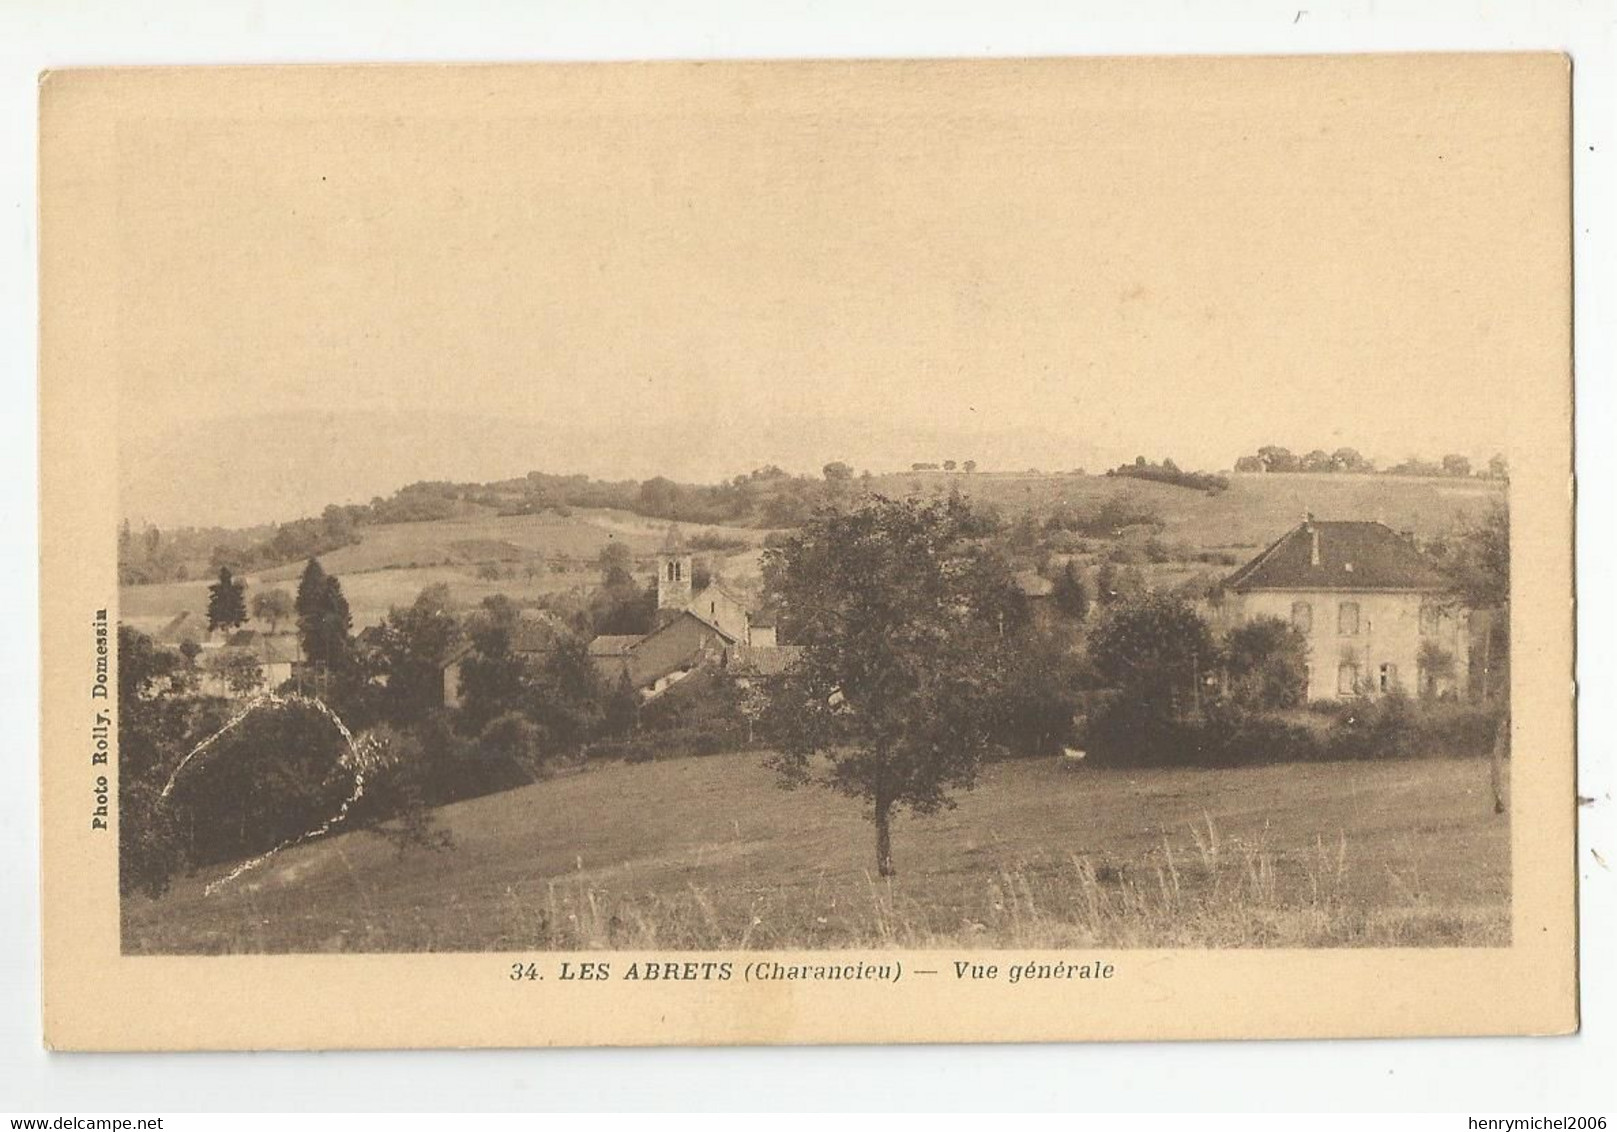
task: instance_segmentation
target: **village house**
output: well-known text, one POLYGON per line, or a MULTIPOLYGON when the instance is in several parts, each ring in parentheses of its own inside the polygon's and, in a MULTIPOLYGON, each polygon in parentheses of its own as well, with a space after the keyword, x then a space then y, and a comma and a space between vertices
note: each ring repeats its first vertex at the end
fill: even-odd
POLYGON ((1445 579, 1421 554, 1410 535, 1397 532, 1378 522, 1317 520, 1309 516, 1226 580, 1221 622, 1230 627, 1261 617, 1281 618, 1299 630, 1308 640, 1307 699, 1318 700, 1401 691, 1425 697, 1451 696, 1463 689, 1469 660, 1470 616, 1447 599, 1445 579))
POLYGON ((205 694, 232 697, 243 697, 278 688, 292 678, 304 662, 298 635, 294 632, 268 633, 250 629, 240 629, 229 634, 219 646, 205 649, 200 662, 201 674, 200 690, 205 694), (231 673, 233 663, 241 663, 249 660, 258 665, 259 678, 253 687, 232 684, 231 673))
POLYGON ((748 672, 776 675, 799 654, 796 649, 778 644, 773 619, 753 614, 746 599, 721 582, 715 582, 692 594, 692 557, 676 527, 672 527, 657 557, 655 629, 645 635, 602 635, 591 640, 589 652, 603 678, 613 684, 627 674, 632 685, 650 698, 706 664, 726 670, 736 661, 748 672))

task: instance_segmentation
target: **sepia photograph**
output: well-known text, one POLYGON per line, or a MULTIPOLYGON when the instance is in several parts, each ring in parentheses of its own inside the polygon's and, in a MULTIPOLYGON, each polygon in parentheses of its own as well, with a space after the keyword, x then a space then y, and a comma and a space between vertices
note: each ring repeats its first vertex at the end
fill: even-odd
POLYGON ((1566 59, 1548 54, 68 70, 41 78, 47 1010, 72 1048, 998 1040, 1562 1031, 1576 1024, 1572 839, 1569 180, 1566 59), (108 958, 117 1009, 100 1013, 68 978, 74 955, 108 958), (277 1004, 271 1014, 206 1008, 219 995, 277 1004), (178 993, 194 1010, 138 1008, 178 993))
MULTIPOLYGON (((1478 327, 1518 284, 1491 238, 1512 222, 1486 188, 1498 164, 1531 157, 1449 94, 1356 106, 1349 75, 1279 64, 1259 94, 1201 106, 1138 88, 1140 128, 1121 135, 1084 100, 1084 70, 1032 105, 984 68, 939 111, 791 103, 792 81, 744 69, 683 110, 655 104, 656 71, 591 112, 490 120, 120 122, 119 384, 118 487, 119 834, 123 948, 130 954, 635 948, 1508 946, 1510 942, 1510 433, 1511 321, 1478 327), (1253 119, 1281 91, 1307 100, 1281 131, 1253 119), (1252 168, 1282 155, 1295 180, 1265 185, 1252 168), (1142 145, 1154 117, 1172 116, 1171 145, 1142 145)), ((902 104, 907 70, 883 69, 902 104)))

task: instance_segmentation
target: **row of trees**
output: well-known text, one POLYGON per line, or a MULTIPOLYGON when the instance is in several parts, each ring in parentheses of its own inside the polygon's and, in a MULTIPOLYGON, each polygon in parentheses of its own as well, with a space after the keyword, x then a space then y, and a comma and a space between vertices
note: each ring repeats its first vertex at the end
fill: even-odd
POLYGON ((1161 463, 1152 463, 1143 456, 1137 456, 1133 464, 1124 464, 1105 473, 1110 477, 1133 478, 1169 484, 1216 495, 1230 487, 1227 478, 1211 473, 1182 470, 1171 457, 1165 457, 1161 463))
MULTIPOLYGON (((1265 445, 1252 454, 1240 457, 1235 464, 1236 472, 1301 473, 1372 473, 1377 471, 1375 462, 1351 447, 1342 447, 1330 452, 1317 448, 1300 455, 1283 446, 1265 445)), ((1469 456, 1450 453, 1433 462, 1414 455, 1386 469, 1386 474, 1399 475, 1462 478, 1475 475, 1496 480, 1508 479, 1508 462, 1501 453, 1489 459, 1485 468, 1474 471, 1469 456)))

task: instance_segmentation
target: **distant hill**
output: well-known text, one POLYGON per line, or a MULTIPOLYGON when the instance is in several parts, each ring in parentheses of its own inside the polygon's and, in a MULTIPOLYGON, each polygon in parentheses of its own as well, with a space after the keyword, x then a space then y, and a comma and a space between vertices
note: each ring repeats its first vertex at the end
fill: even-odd
POLYGON ((1230 488, 1218 494, 1121 477, 921 471, 876 477, 873 488, 885 494, 944 493, 956 486, 972 499, 996 504, 1008 517, 1030 508, 1045 514, 1055 505, 1097 503, 1119 495, 1153 509, 1165 524, 1164 535, 1202 547, 1254 547, 1267 544, 1312 511, 1317 518, 1379 520, 1398 530, 1410 530, 1425 538, 1449 531, 1461 515, 1478 515, 1505 492, 1500 481, 1347 474, 1238 474, 1229 477, 1230 488))
POLYGON ((138 525, 242 527, 317 515, 329 504, 364 503, 416 481, 492 482, 523 476, 531 471, 583 474, 606 480, 645 480, 663 475, 684 483, 713 484, 770 464, 817 477, 825 463, 842 459, 858 470, 902 467, 916 459, 975 459, 982 467, 1097 467, 1118 457, 1059 429, 1011 431, 986 421, 953 421, 925 429, 843 417, 831 410, 813 417, 782 418, 761 429, 738 430, 721 405, 708 417, 673 419, 652 409, 606 405, 595 419, 559 422, 482 413, 451 414, 380 407, 368 412, 293 412, 182 422, 154 436, 125 436, 120 439, 120 514, 138 525))
MULTIPOLYGON (((1234 475, 1227 490, 1215 494, 1152 482, 1096 476, 924 471, 874 477, 869 488, 893 496, 943 496, 956 487, 970 498, 997 506, 1008 520, 1029 508, 1041 517, 1063 503, 1081 508, 1121 496, 1162 521, 1164 537, 1200 548, 1226 550, 1241 559, 1298 523, 1306 510, 1323 519, 1371 519, 1430 538, 1450 530, 1462 517, 1478 515, 1503 494, 1503 485, 1495 481, 1362 475, 1234 475)), ((467 514, 429 522, 376 524, 357 528, 358 542, 321 556, 327 570, 341 576, 358 627, 381 620, 390 605, 407 604, 426 584, 447 583, 455 600, 469 606, 496 592, 524 601, 560 591, 585 589, 596 582, 595 555, 610 541, 625 541, 643 564, 660 544, 669 522, 614 510, 575 508, 569 514, 503 515, 487 508, 469 507, 467 514)), ((183 609, 204 616, 207 580, 194 572, 191 581, 122 587, 120 616, 145 631, 155 631, 183 609)), ((727 577, 754 579, 765 528, 684 523, 687 534, 713 529, 753 548, 718 557, 727 577)), ((292 562, 248 574, 250 586, 294 586, 302 563, 292 562)))

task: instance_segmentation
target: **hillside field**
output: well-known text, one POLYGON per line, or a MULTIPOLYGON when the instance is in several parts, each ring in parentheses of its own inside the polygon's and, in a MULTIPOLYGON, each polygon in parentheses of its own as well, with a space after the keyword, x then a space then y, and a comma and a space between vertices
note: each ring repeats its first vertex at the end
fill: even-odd
POLYGON ((995 504, 1008 516, 1029 508, 1045 513, 1058 504, 1097 504, 1117 494, 1141 502, 1157 512, 1165 524, 1164 536, 1204 548, 1261 548, 1301 521, 1308 510, 1321 520, 1380 520, 1396 530, 1410 530, 1425 538, 1447 533, 1462 516, 1480 515, 1494 499, 1503 498, 1504 486, 1497 481, 1344 474, 1231 474, 1229 489, 1216 495, 1172 485, 1128 478, 1073 474, 979 473, 970 474, 929 471, 876 476, 873 489, 888 495, 943 494, 957 485, 966 496, 995 504))
MULTIPOLYGON (((598 583, 596 557, 609 542, 623 542, 645 564, 665 540, 669 523, 619 511, 578 509, 565 518, 554 513, 504 517, 492 514, 419 523, 382 524, 360 528, 361 542, 320 556, 325 570, 340 577, 356 630, 383 621, 390 607, 408 605, 428 584, 447 583, 454 601, 469 608, 491 594, 502 593, 518 601, 598 583), (483 565, 495 566, 499 577, 484 577, 483 565)), ((177 613, 188 609, 205 623, 209 577, 185 582, 120 587, 120 619, 149 634, 163 628, 177 613)), ((300 562, 246 575, 250 594, 263 587, 279 587, 293 593, 304 564, 300 562)), ((755 528, 682 526, 687 537, 712 531, 760 546, 767 532, 755 528)), ((728 573, 744 574, 752 565, 742 560, 728 573)))
MULTIPOLYGON (((1462 516, 1478 515, 1504 491, 1496 482, 1355 475, 1242 475, 1232 477, 1230 489, 1215 496, 1170 485, 1103 476, 920 472, 876 477, 872 488, 888 495, 942 495, 957 485, 967 496, 995 504, 1009 517, 1030 507, 1043 514, 1058 504, 1097 504, 1118 494, 1145 503, 1165 522, 1164 537, 1202 549, 1226 550, 1242 561, 1300 521, 1306 509, 1323 519, 1376 519, 1430 538, 1450 530, 1462 516)), ((665 538, 668 522, 619 511, 575 509, 571 515, 499 516, 492 514, 429 522, 360 527, 361 542, 321 556, 327 572, 340 576, 357 629, 382 621, 391 605, 407 605, 428 584, 447 583, 454 601, 468 607, 498 592, 522 602, 545 594, 592 586, 599 576, 593 560, 610 540, 629 544, 649 577, 648 560, 665 538)), ((204 618, 209 578, 192 581, 120 588, 120 619, 145 632, 156 632, 184 609, 204 618)), ((728 554, 719 565, 725 577, 744 586, 757 577, 757 550, 728 554)), ((293 589, 303 563, 292 563, 248 576, 250 590, 272 585, 293 589)), ((760 546, 768 532, 757 528, 685 525, 686 536, 712 531, 760 546)), ((1181 581, 1193 571, 1185 567, 1160 572, 1165 585, 1181 581)))
POLYGON ((287 850, 209 898, 201 890, 222 868, 179 880, 167 896, 124 900, 124 948, 133 953, 516 950, 595 947, 728 948, 895 946, 1339 946, 1506 945, 1510 942, 1509 818, 1492 813, 1486 758, 1219 769, 1069 770, 1046 760, 993 763, 953 812, 898 821, 894 835, 898 877, 879 882, 874 875, 872 829, 857 803, 816 788, 783 792, 755 751, 634 765, 610 763, 438 810, 438 827, 454 835, 452 850, 402 855, 375 833, 351 832, 287 850))

